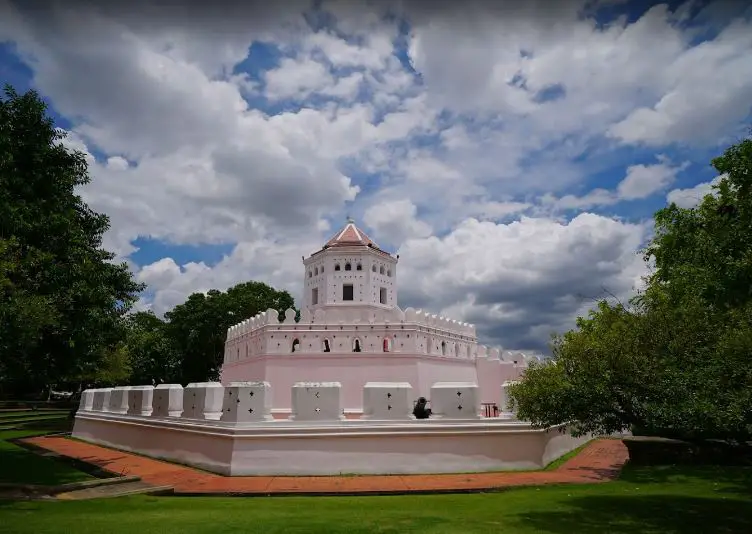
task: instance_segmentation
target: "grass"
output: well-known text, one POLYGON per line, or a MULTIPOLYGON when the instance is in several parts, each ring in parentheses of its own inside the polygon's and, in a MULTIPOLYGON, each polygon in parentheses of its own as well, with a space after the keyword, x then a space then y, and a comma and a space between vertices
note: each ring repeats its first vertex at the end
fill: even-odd
POLYGON ((320 533, 484 533, 493 532, 570 534, 607 533, 612 534, 733 533, 752 532, 752 468, 716 468, 628 467, 619 481, 603 484, 515 489, 499 493, 431 496, 235 498, 211 497, 130 497, 92 501, 0 503, 0 514, 4 532, 42 534, 74 531, 78 533, 187 532, 320 533))
POLYGON ((70 412, 67 410, 40 410, 36 411, 28 410, 20 410, 14 411, 0 413, 0 422, 10 421, 22 418, 30 418, 48 416, 65 416, 70 412))
MULTIPOLYGON (((50 418, 49 416, 41 417, 19 424, 24 428, 15 430, 0 430, 0 483, 55 485, 91 479, 91 476, 77 470, 63 462, 50 457, 42 456, 8 441, 9 440, 35 436, 51 432, 68 430, 70 426, 66 413, 59 416, 50 418)), ((18 421, 14 420, 12 424, 16 425, 18 421)))

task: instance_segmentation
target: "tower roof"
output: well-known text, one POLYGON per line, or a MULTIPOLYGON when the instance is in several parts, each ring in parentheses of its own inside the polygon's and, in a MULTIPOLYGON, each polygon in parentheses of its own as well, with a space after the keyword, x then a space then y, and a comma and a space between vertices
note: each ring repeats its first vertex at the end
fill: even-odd
POLYGON ((363 230, 358 227, 352 219, 348 217, 347 222, 339 231, 330 238, 322 248, 322 251, 330 248, 341 247, 352 247, 363 246, 384 254, 388 254, 377 245, 363 230))

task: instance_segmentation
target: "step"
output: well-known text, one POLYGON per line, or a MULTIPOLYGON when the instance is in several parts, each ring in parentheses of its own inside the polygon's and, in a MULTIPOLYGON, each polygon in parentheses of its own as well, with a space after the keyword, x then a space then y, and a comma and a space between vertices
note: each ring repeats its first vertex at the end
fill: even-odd
POLYGON ((135 481, 119 484, 93 487, 56 494, 56 498, 62 500, 81 500, 101 498, 109 498, 141 494, 158 495, 171 494, 175 489, 171 486, 156 486, 148 484, 142 481, 135 481))

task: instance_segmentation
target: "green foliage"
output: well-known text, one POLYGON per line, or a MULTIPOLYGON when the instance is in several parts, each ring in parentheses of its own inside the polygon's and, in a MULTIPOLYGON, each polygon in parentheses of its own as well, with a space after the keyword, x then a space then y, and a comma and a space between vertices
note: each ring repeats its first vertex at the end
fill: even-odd
POLYGON ((127 334, 123 349, 127 354, 131 372, 128 378, 131 384, 171 383, 180 380, 180 362, 175 342, 169 337, 166 323, 152 312, 138 312, 128 316, 125 321, 127 334))
POLYGON ((224 355, 224 345, 228 328, 244 319, 251 317, 268 309, 283 311, 294 306, 293 297, 286 291, 278 291, 263 283, 251 281, 239 284, 223 292, 212 290, 206 294, 196 293, 190 295, 186 302, 177 306, 165 315, 167 319, 166 331, 180 357, 180 374, 183 383, 198 381, 217 380, 224 355))
POLYGON ((684 209, 672 204, 656 213, 656 235, 645 250, 645 260, 654 262, 655 271, 647 280, 647 288, 625 305, 600 302, 587 318, 579 318, 576 329, 554 339, 552 361, 530 367, 511 393, 520 416, 543 428, 567 422, 573 433, 603 432, 608 433, 630 429, 676 437, 745 440, 752 438, 752 212, 752 140, 746 139, 730 148, 712 164, 723 177, 712 195, 707 195, 696 208, 684 209))
POLYGON ((143 286, 135 282, 126 264, 112 264, 113 255, 101 248, 102 236, 109 226, 108 218, 91 210, 76 193, 76 189, 90 182, 84 154, 65 148, 61 143, 64 135, 46 114, 46 106, 34 91, 19 95, 6 86, 4 98, 0 98, 0 292, 0 348, 2 352, 0 380, 13 383, 21 391, 37 390, 52 383, 79 380, 92 374, 122 339, 121 319, 134 302, 143 286))

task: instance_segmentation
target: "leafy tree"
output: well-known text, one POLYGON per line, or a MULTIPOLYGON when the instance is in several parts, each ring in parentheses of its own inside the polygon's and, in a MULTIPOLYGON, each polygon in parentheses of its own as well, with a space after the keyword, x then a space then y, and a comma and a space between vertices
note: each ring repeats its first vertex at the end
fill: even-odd
POLYGON ((121 318, 130 308, 143 286, 135 282, 126 265, 111 263, 114 255, 101 248, 103 234, 109 227, 108 218, 91 210, 76 193, 76 189, 90 182, 84 154, 65 148, 61 143, 64 135, 46 114, 46 106, 34 91, 20 95, 7 86, 0 99, 0 262, 2 266, 2 298, 0 302, 0 346, 2 350, 1 379, 23 392, 40 389, 45 385, 79 380, 92 374, 122 338, 121 318))
POLYGON ((136 312, 126 317, 125 321, 127 334, 123 349, 127 356, 131 372, 128 378, 132 384, 170 383, 180 379, 180 364, 174 341, 168 336, 166 323, 152 312, 136 312))
POLYGON ((655 272, 646 280, 647 287, 626 305, 603 302, 585 318, 578 319, 576 329, 554 339, 552 360, 530 367, 511 393, 521 418, 529 419, 540 428, 567 422, 575 434, 633 429, 648 433, 691 438, 713 437, 734 440, 752 439, 752 248, 752 140, 744 139, 711 163, 723 177, 712 195, 707 195, 696 208, 684 209, 672 204, 656 213, 656 235, 645 250, 645 259, 655 261, 655 272))
POLYGON ((206 294, 198 293, 191 294, 186 302, 177 306, 165 315, 168 321, 166 330, 179 354, 182 382, 186 383, 196 381, 217 380, 224 357, 224 348, 227 328, 268 309, 274 309, 282 313, 287 309, 294 307, 294 300, 287 291, 278 291, 263 283, 251 281, 237 285, 224 292, 212 290, 206 294))

